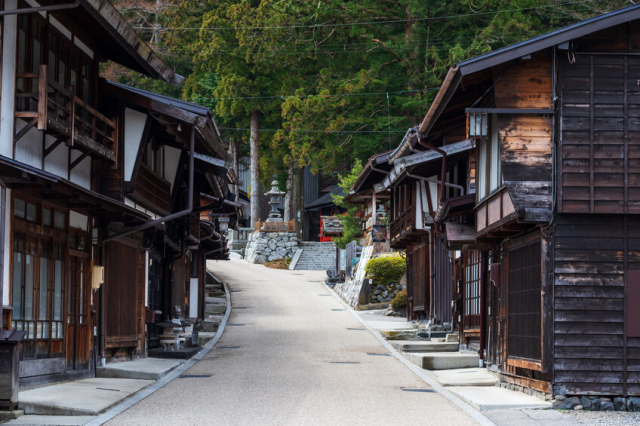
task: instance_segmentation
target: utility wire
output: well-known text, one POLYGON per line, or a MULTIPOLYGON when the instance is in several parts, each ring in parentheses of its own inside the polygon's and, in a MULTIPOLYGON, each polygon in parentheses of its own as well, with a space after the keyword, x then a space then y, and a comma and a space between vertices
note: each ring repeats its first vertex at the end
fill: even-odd
MULTIPOLYGON (((493 15, 499 13, 509 13, 530 10, 537 10, 557 7, 566 5, 583 4, 592 2, 594 0, 582 0, 571 2, 557 3, 539 6, 523 8, 507 9, 482 12, 474 12, 452 15, 445 15, 433 17, 417 18, 393 20, 353 22, 349 23, 326 23, 306 25, 295 24, 297 25, 251 26, 229 27, 164 27, 159 31, 176 30, 195 30, 199 31, 204 30, 251 30, 274 29, 296 29, 307 28, 312 29, 316 28, 337 27, 344 27, 362 25, 382 25, 398 23, 417 22, 436 20, 452 19, 488 15, 493 15)), ((133 28, 141 30, 151 30, 158 31, 158 29, 141 26, 133 28)))
POLYGON ((376 92, 364 93, 342 94, 324 94, 302 95, 294 95, 296 94, 288 95, 264 96, 231 97, 203 97, 197 96, 186 99, 188 100, 240 100, 263 99, 282 99, 291 98, 332 97, 351 97, 374 96, 388 96, 392 97, 400 94, 409 93, 424 93, 432 91, 439 90, 439 87, 431 87, 429 88, 410 90, 406 90, 394 92, 376 92))
MULTIPOLYGON (((372 133, 375 134, 400 133, 405 133, 408 131, 406 129, 402 130, 382 130, 378 131, 374 130, 355 130, 351 131, 345 130, 316 130, 306 129, 302 130, 298 129, 258 129, 257 132, 277 132, 281 131, 291 133, 313 133, 336 134, 334 133, 343 134, 350 134, 355 133, 368 134, 372 133)), ((221 127, 217 127, 221 130, 244 131, 251 131, 250 128, 221 127)))

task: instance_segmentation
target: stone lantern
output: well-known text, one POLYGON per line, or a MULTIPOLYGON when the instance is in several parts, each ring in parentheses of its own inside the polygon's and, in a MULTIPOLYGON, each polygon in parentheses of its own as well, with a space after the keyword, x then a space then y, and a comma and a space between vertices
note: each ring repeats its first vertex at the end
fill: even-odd
POLYGON ((283 221, 283 220, 277 206, 281 204, 282 197, 287 193, 279 190, 279 184, 277 179, 272 182, 270 191, 266 192, 265 195, 270 197, 270 201, 267 203, 271 205, 271 210, 267 222, 279 222, 283 221))

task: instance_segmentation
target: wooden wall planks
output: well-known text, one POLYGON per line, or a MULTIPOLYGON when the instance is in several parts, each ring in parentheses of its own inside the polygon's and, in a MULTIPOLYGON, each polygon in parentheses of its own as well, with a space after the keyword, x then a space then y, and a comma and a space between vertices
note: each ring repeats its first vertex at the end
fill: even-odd
POLYGON ((640 217, 618 215, 560 215, 556 216, 554 247, 555 273, 554 306, 554 330, 555 336, 554 359, 554 385, 565 387, 567 394, 623 395, 626 391, 628 395, 640 395, 640 337, 632 337, 633 333, 625 334, 625 322, 629 322, 629 314, 625 315, 625 305, 631 302, 634 310, 638 302, 625 299, 625 287, 632 276, 629 271, 640 269, 640 246, 636 238, 640 232, 640 217))
MULTIPOLYGON (((509 192, 516 210, 525 212, 525 220, 536 222, 548 220, 551 214, 552 198, 551 182, 552 178, 552 130, 551 119, 537 114, 500 114, 498 118, 499 136, 501 149, 502 171, 505 185, 509 192)), ((545 53, 534 54, 531 59, 523 61, 501 73, 497 69, 494 73, 496 108, 553 109, 552 97, 551 58, 545 53)))

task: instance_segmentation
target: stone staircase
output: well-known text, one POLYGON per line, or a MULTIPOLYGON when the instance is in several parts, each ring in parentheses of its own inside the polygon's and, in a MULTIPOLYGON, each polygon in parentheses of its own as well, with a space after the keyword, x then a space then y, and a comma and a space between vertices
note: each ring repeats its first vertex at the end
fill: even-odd
POLYGON ((197 327, 197 331, 207 333, 215 333, 218 329, 226 310, 226 298, 223 284, 207 271, 205 290, 205 312, 204 321, 197 327))
POLYGON ((295 266, 294 270, 332 270, 335 268, 336 258, 336 248, 334 242, 300 242, 299 247, 302 252, 295 266))
POLYGON ((459 342, 453 340, 453 335, 444 339, 438 338, 418 341, 412 340, 395 340, 390 342, 406 359, 423 369, 430 370, 442 370, 461 369, 478 367, 479 363, 479 355, 475 353, 459 351, 459 342))

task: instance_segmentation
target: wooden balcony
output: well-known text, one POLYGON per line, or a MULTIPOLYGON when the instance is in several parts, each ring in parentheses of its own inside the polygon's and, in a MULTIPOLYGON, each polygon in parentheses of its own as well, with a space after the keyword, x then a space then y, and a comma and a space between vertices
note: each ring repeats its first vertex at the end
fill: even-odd
POLYGON ((171 197, 171 184, 153 172, 141 162, 136 179, 135 186, 131 198, 147 206, 153 210, 154 205, 159 210, 158 213, 169 214, 171 207, 170 203, 171 197))
POLYGON ((508 234, 512 231, 503 227, 510 222, 515 221, 516 217, 515 209, 507 189, 503 187, 492 194, 476 206, 476 237, 481 237, 487 235, 490 231, 498 237, 505 232, 508 234))
POLYGON ((45 151, 45 156, 62 142, 83 152, 82 158, 88 156, 101 158, 116 162, 115 143, 117 124, 75 95, 74 87, 66 87, 47 77, 47 65, 42 65, 37 73, 16 73, 17 84, 15 110, 15 117, 27 120, 28 124, 14 136, 14 144, 30 130, 34 128, 56 136, 56 142, 45 151))
POLYGON ((390 242, 392 248, 405 248, 409 244, 415 241, 419 238, 415 225, 416 225, 416 209, 414 205, 410 205, 390 222, 390 242))

